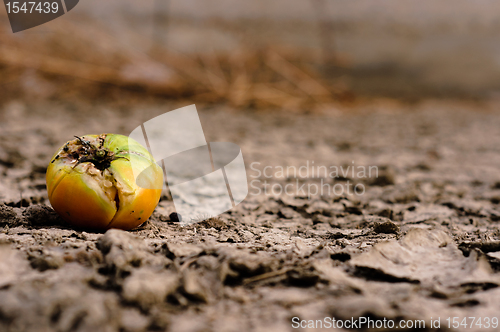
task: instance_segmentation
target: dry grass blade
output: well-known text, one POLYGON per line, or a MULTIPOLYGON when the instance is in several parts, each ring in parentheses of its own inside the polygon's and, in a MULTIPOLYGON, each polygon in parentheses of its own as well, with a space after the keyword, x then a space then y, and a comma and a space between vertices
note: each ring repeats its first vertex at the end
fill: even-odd
POLYGON ((266 59, 266 64, 272 69, 290 81, 305 93, 312 97, 326 97, 331 95, 330 91, 316 80, 275 52, 270 51, 266 59))
POLYGON ((223 72, 219 62, 216 57, 203 54, 205 55, 200 56, 207 78, 211 85, 213 92, 221 96, 227 96, 228 84, 225 78, 224 72, 223 72))
POLYGON ((256 282, 282 276, 286 275, 290 269, 285 268, 280 270, 270 272, 262 274, 252 277, 248 278, 243 281, 243 284, 246 285, 256 282))
POLYGON ((0 62, 8 66, 29 68, 39 70, 50 74, 54 74, 74 76, 89 80, 110 83, 116 82, 118 74, 116 70, 105 67, 81 63, 73 61, 55 58, 50 56, 45 56, 38 54, 28 53, 4 46, 0 50, 0 62))

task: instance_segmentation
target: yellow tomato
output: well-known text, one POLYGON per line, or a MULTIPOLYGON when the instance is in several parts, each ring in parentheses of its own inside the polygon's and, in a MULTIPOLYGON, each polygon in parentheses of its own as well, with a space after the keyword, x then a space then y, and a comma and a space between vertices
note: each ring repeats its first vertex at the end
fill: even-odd
POLYGON ((134 228, 146 221, 153 212, 160 199, 163 182, 163 171, 155 162, 148 150, 135 141, 126 136, 114 134, 104 134, 100 135, 86 135, 65 143, 52 158, 47 170, 46 178, 49 201, 56 212, 71 225, 87 229, 102 230, 117 228, 126 230, 134 228), (136 174, 140 174, 140 187, 136 182, 136 174))

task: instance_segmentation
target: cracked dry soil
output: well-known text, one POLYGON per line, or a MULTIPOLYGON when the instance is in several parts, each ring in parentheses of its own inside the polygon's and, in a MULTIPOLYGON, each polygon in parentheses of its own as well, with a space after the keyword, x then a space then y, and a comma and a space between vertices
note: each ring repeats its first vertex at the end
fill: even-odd
MULTIPOLYGON (((316 197, 255 195, 254 189, 241 205, 215 219, 182 228, 168 217, 174 208, 165 195, 151 219, 134 231, 111 230, 103 234, 70 229, 54 212, 48 203, 44 180, 45 168, 56 148, 75 135, 109 132, 126 134, 139 123, 167 110, 155 104, 125 107, 8 102, 0 112, 0 331, 292 331, 292 317, 309 320, 333 317, 340 319, 363 317, 398 320, 441 318, 441 330, 447 330, 444 323, 447 317, 498 317, 500 306, 500 115, 497 104, 475 104, 429 101, 412 106, 374 105, 320 115, 303 115, 280 113, 236 112, 229 109, 201 109, 200 114, 208 141, 228 141, 241 145, 250 181, 258 175, 249 165, 305 165, 308 160, 318 165, 377 165, 380 173, 376 179, 336 179, 364 184, 365 194, 316 197)), ((292 179, 267 179, 283 185, 292 179)), ((299 179, 308 184, 319 179, 299 179)), ((485 330, 474 326, 466 331, 485 330)), ((167 105, 170 110, 180 105, 167 105)))

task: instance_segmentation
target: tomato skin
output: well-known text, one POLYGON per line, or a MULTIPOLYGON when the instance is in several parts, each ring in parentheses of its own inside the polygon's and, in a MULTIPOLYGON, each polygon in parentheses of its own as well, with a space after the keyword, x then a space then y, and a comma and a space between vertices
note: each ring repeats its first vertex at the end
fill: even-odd
POLYGON ((86 135, 65 143, 53 157, 47 169, 46 178, 49 201, 56 212, 71 225, 84 229, 101 230, 116 228, 127 230, 137 227, 150 217, 158 203, 161 195, 163 180, 163 172, 146 149, 138 143, 126 136, 113 134, 104 134, 100 135, 86 135), (95 160, 88 155, 96 156, 87 151, 95 151, 94 146, 105 152, 106 158, 95 160), (141 172, 140 187, 136 182, 135 176, 141 172))

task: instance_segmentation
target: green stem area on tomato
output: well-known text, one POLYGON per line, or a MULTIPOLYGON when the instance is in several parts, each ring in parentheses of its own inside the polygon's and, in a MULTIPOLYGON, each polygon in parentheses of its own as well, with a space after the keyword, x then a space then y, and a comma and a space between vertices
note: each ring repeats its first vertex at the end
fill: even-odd
POLYGON ((95 137, 75 136, 76 139, 68 142, 54 158, 51 162, 58 160, 62 160, 67 164, 71 165, 72 169, 84 163, 89 163, 82 168, 89 174, 94 176, 110 200, 115 202, 117 212, 120 204, 118 191, 118 187, 112 173, 107 169, 111 166, 111 162, 122 157, 118 157, 109 149, 103 146, 108 134, 103 134, 95 137))

